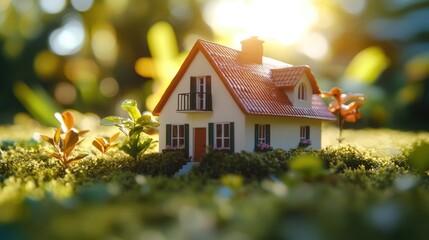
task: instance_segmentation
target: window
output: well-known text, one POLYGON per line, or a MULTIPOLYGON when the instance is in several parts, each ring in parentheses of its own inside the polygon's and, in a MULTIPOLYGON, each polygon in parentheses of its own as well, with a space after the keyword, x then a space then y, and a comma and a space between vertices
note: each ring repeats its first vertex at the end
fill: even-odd
POLYGON ((171 128, 171 147, 182 148, 184 147, 185 141, 185 125, 172 125, 171 128))
POLYGON ((218 123, 216 124, 215 125, 215 145, 214 147, 218 149, 229 149, 230 147, 230 124, 228 123, 218 123))
POLYGON ((270 145, 270 125, 266 124, 255 124, 255 151, 265 151, 272 150, 271 146, 270 145))
POLYGON ((307 140, 311 139, 310 138, 310 126, 301 126, 300 129, 300 140, 301 142, 307 140))
POLYGON ((298 99, 301 100, 305 100, 307 99, 306 94, 306 88, 304 83, 300 83, 299 87, 298 88, 298 99))
POLYGON ((205 77, 197 77, 196 80, 196 109, 201 110, 205 110, 206 108, 206 95, 205 97, 206 91, 206 85, 207 85, 205 77))
POLYGON ((191 89, 190 98, 190 110, 210 111, 212 110, 211 101, 211 76, 207 75, 209 76, 197 76, 191 77, 191 82, 190 91, 191 89))
POLYGON ((209 137, 209 146, 211 146, 215 149, 219 149, 228 150, 234 152, 234 122, 229 122, 231 123, 209 123, 208 127, 209 137))
POLYGON ((189 124, 166 124, 166 149, 184 149, 185 151, 186 156, 189 156, 189 124))
POLYGON ((256 124, 255 127, 255 144, 256 146, 262 144, 270 144, 270 125, 266 124, 256 124))

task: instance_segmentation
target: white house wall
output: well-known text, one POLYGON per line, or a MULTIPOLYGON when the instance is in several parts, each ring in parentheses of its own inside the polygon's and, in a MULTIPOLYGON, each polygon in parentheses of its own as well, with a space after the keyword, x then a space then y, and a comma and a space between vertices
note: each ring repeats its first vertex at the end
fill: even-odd
MULTIPOLYGON (((235 149, 244 149, 245 146, 244 135, 237 134, 246 130, 244 124, 245 119, 244 115, 231 96, 221 80, 202 53, 198 52, 187 70, 167 101, 159 115, 159 120, 160 124, 159 131, 159 145, 160 151, 166 147, 166 124, 189 124, 189 153, 191 157, 194 152, 194 144, 193 128, 204 128, 208 129, 208 123, 211 122, 215 123, 220 122, 228 123, 235 122, 234 128, 235 144, 235 149), (211 75, 212 106, 213 112, 177 112, 177 97, 179 93, 190 93, 190 76, 204 76, 211 75)), ((208 144, 208 138, 205 142, 208 144)))
POLYGON ((310 138, 313 144, 307 148, 312 149, 321 149, 321 120, 305 118, 283 117, 257 116, 251 115, 253 116, 247 116, 246 121, 246 136, 245 151, 253 151, 255 146, 254 137, 255 139, 255 124, 270 124, 270 145, 274 148, 288 149, 297 148, 300 140, 300 126, 310 126, 310 138))

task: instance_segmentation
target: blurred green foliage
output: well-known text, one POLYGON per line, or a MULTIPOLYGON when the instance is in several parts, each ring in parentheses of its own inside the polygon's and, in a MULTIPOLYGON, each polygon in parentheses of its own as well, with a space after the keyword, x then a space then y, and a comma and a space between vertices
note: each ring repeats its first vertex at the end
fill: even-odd
MULTIPOLYGON (((240 166, 256 166, 264 172, 263 166, 271 163, 262 161, 267 154, 274 161, 290 162, 289 167, 257 179, 238 172, 227 172, 238 168, 223 162, 216 163, 224 170, 218 177, 206 171, 186 177, 166 177, 179 169, 184 157, 183 152, 176 152, 149 154, 134 159, 120 151, 111 151, 101 156, 92 155, 65 169, 55 160, 45 155, 48 146, 28 141, 0 142, 0 235, 6 239, 79 239, 100 239, 105 238, 136 239, 327 239, 428 239, 426 219, 429 215, 429 185, 428 170, 415 169, 412 163, 419 154, 427 155, 429 150, 415 140, 414 134, 389 130, 372 130, 365 133, 367 137, 379 142, 375 147, 344 145, 325 148, 319 152, 299 149, 291 151, 276 150, 262 153, 244 153, 234 154, 222 152, 212 153, 211 158, 222 155, 240 166), (381 154, 375 150, 396 146, 400 151, 394 154, 381 154), (393 144, 383 142, 382 135, 387 135, 393 144), (401 148, 404 139, 409 142, 401 148)), ((361 135, 362 131, 346 130, 347 135, 361 135)))
POLYGON ((64 0, 53 1, 43 0, 0 0, 0 92, 0 124, 12 123, 17 113, 26 112, 41 123, 49 125, 53 124, 47 117, 68 107, 82 112, 92 112, 102 116, 120 114, 119 106, 123 99, 132 98, 142 103, 142 110, 151 110, 174 75, 196 38, 204 38, 239 49, 239 41, 254 33, 265 40, 264 51, 267 56, 297 65, 304 64, 311 66, 318 79, 320 87, 325 90, 335 86, 341 87, 346 92, 360 92, 367 96, 366 104, 362 110, 364 117, 358 124, 345 127, 385 127, 414 130, 428 130, 429 88, 429 60, 428 27, 429 2, 421 0, 336 0, 332 1, 310 0, 296 1, 250 0, 222 1, 210 0, 106 0, 102 1, 64 0))

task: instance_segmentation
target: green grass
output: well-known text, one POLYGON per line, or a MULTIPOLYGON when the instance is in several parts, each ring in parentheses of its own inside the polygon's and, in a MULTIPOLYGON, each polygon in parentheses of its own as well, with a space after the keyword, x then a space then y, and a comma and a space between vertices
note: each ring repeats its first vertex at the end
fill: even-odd
MULTIPOLYGON (((290 165, 288 171, 257 180, 234 174, 225 174, 218 179, 196 174, 189 177, 176 178, 144 175, 135 167, 142 163, 119 151, 111 151, 105 156, 91 154, 81 162, 65 169, 54 159, 49 157, 50 146, 31 140, 34 131, 52 135, 52 130, 35 126, 16 126, 0 126, 0 140, 2 152, 0 159, 0 239, 11 239, 428 239, 427 220, 429 216, 428 172, 414 168, 412 159, 429 159, 429 150, 415 151, 415 143, 429 140, 429 133, 404 132, 386 129, 345 130, 343 135, 346 139, 344 144, 336 144, 337 128, 325 126, 322 140, 324 147, 320 152, 303 151, 323 161, 323 169, 311 159, 290 165)), ((92 152, 90 144, 79 146, 81 151, 92 152)), ((298 153, 283 155, 293 158, 298 153)), ((86 141, 90 143, 92 134, 86 141)))

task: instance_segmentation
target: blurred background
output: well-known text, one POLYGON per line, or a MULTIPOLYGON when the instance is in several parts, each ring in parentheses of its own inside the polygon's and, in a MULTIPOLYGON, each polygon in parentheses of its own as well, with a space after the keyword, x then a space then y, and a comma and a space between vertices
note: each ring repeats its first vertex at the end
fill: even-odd
POLYGON ((366 104, 362 109, 364 118, 352 127, 385 127, 407 130, 429 130, 429 30, 429 1, 423 0, 249 0, 0 0, 0 124, 10 124, 19 122, 28 116, 45 125, 58 125, 52 113, 66 109, 74 109, 85 114, 93 113, 101 117, 124 114, 119 105, 126 98, 136 99, 141 110, 151 111, 196 40, 202 38, 240 50, 240 41, 251 36, 257 36, 264 41, 264 55, 296 65, 308 64, 315 74, 322 89, 327 90, 334 86, 340 86, 346 92, 362 93, 367 96, 366 104))

